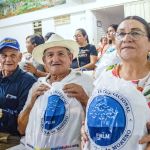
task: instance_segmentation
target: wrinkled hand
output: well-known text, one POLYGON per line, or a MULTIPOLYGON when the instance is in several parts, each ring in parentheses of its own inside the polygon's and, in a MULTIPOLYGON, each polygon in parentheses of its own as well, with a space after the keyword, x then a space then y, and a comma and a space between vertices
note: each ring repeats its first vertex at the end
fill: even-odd
POLYGON ((68 97, 74 97, 79 101, 80 101, 82 105, 86 106, 88 99, 89 98, 86 93, 82 87, 82 86, 79 85, 74 83, 70 83, 70 84, 65 85, 63 89, 64 93, 66 93, 68 97))
POLYGON ((139 144, 143 144, 147 143, 147 146, 145 150, 150 150, 150 143, 149 145, 150 139, 150 122, 149 122, 146 124, 147 128, 148 134, 142 137, 142 138, 139 142, 139 144))
POLYGON ((30 63, 26 63, 24 66, 24 70, 26 70, 26 71, 31 73, 36 74, 37 69, 30 63))
POLYGON ((33 105, 36 100, 38 96, 43 95, 46 91, 50 89, 50 87, 44 84, 39 85, 37 88, 35 88, 32 93, 31 103, 33 103, 33 105))

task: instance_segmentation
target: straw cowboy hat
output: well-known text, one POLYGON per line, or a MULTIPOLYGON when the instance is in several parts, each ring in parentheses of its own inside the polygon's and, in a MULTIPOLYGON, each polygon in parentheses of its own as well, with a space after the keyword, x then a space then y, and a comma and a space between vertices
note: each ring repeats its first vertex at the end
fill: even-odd
POLYGON ((64 38, 56 34, 53 34, 45 43, 38 46, 34 48, 33 52, 32 53, 33 58, 38 62, 41 64, 43 64, 43 59, 42 61, 43 53, 44 51, 49 48, 58 46, 68 48, 73 55, 74 58, 77 57, 79 49, 79 47, 77 43, 75 41, 71 40, 64 39, 64 38))

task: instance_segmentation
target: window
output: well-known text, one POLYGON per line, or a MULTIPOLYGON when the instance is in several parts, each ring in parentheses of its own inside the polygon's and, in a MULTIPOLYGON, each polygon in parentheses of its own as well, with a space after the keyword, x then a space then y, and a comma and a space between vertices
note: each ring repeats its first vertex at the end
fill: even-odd
POLYGON ((55 26, 67 24, 71 23, 70 22, 70 15, 65 15, 63 16, 59 16, 54 18, 54 20, 55 26))
POLYGON ((37 21, 33 22, 33 24, 34 34, 38 34, 42 35, 42 22, 40 21, 37 21))

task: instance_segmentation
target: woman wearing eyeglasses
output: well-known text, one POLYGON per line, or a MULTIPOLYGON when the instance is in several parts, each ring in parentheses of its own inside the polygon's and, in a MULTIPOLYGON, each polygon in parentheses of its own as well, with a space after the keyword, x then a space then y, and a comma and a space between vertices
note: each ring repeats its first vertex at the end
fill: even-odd
POLYGON ((77 60, 73 60, 72 67, 73 68, 77 68, 83 70, 94 70, 95 68, 95 64, 97 61, 97 51, 95 46, 91 44, 89 44, 89 41, 88 36, 86 32, 83 28, 80 28, 76 30, 75 33, 74 37, 76 41, 79 45, 79 51, 78 58, 75 59, 77 60))
POLYGON ((147 22, 143 18, 136 16, 129 16, 122 21, 119 25, 116 34, 116 44, 117 52, 121 60, 120 64, 112 66, 107 69, 102 73, 96 83, 95 88, 91 97, 88 102, 86 112, 85 129, 84 133, 84 126, 82 129, 82 139, 85 143, 84 150, 145 150, 146 145, 142 143, 149 141, 148 136, 143 138, 142 137, 147 134, 147 130, 146 125, 147 121, 150 121, 150 108, 149 110, 150 102, 150 63, 147 58, 148 54, 150 50, 150 29, 147 22))

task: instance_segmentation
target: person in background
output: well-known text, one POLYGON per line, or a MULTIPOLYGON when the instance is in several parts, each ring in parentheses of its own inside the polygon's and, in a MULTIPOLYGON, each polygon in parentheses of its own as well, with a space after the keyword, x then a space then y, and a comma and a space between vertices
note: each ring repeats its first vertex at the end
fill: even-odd
POLYGON ((37 78, 39 77, 46 76, 47 74, 45 69, 43 65, 38 63, 39 62, 36 62, 32 56, 32 53, 35 47, 39 45, 44 43, 45 42, 43 36, 35 34, 33 35, 27 36, 26 39, 26 43, 27 53, 24 54, 22 60, 20 64, 20 67, 24 70, 33 75, 37 78))
POLYGON ((103 71, 106 67, 115 65, 116 64, 120 62, 119 56, 117 54, 115 43, 115 36, 118 25, 114 24, 113 24, 109 26, 107 30, 107 38, 109 42, 108 46, 105 52, 99 59, 96 64, 95 74, 94 75, 96 80, 99 76, 103 71))
MULTIPOLYGON (((148 23, 142 18, 138 16, 127 16, 119 25, 116 34, 116 46, 117 52, 121 60, 120 63, 106 70, 100 75, 98 80, 95 84, 95 89, 93 95, 98 90, 99 90, 99 98, 91 99, 88 102, 86 123, 85 123, 87 138, 84 132, 84 126, 82 129, 83 137, 84 141, 90 140, 89 144, 94 146, 91 141, 95 140, 96 146, 98 150, 105 146, 109 149, 113 149, 110 147, 120 146, 120 150, 132 149, 137 150, 145 150, 145 145, 141 145, 150 141, 149 135, 147 135, 150 128, 149 126, 147 131, 146 127, 147 121, 150 121, 150 63, 147 57, 149 53, 150 41, 150 29, 148 23), (94 113, 94 106, 93 108, 94 101, 100 108, 101 113, 97 112, 97 116, 93 117, 93 121, 89 121, 90 114, 94 113), (104 135, 108 133, 111 138, 103 139, 98 138, 102 134, 104 135), (118 111, 119 105, 117 106, 118 101, 119 102, 124 108, 118 111), (124 109, 128 105, 130 109, 126 114, 126 109, 124 109), (103 115, 106 115, 105 119, 107 120, 108 124, 103 120, 103 115), (126 102, 126 104, 122 105, 121 102, 126 102), (131 132, 126 132, 125 128, 131 132), (113 126, 110 128, 109 123, 113 126), (95 121, 99 118, 99 122, 95 121), (93 127, 95 130, 91 130, 93 127), (125 115, 122 114, 125 112, 125 115), (95 135, 98 135, 96 138, 95 135), (103 95, 100 94, 103 93, 103 95)), ((149 149, 149 145, 147 145, 147 150, 149 149)), ((91 96, 94 97, 94 95, 91 96)))
POLYGON ((29 90, 34 82, 36 82, 36 79, 32 76, 20 69, 18 64, 21 60, 22 55, 20 51, 20 47, 18 42, 16 39, 10 38, 9 37, 4 39, 0 42, 0 62, 1 66, 0 75, 0 149, 2 150, 13 146, 18 144, 20 140, 20 135, 17 129, 18 127, 17 118, 18 120, 18 115, 23 108, 25 103, 26 102, 29 90))
POLYGON ((80 150, 80 139, 81 141, 80 133, 80 129, 82 124, 82 120, 84 120, 84 113, 83 109, 86 105, 93 88, 92 80, 93 79, 79 71, 70 68, 72 61, 73 57, 77 56, 78 50, 78 46, 76 42, 72 40, 67 40, 63 38, 56 34, 53 34, 46 43, 35 48, 33 53, 33 57, 40 63, 44 62, 44 63, 48 68, 50 73, 47 77, 39 78, 37 82, 33 86, 30 91, 26 104, 24 108, 20 114, 18 120, 19 126, 19 130, 21 134, 25 134, 25 145, 28 149, 32 148, 47 149, 60 149, 67 146, 69 149, 73 149, 80 150), (75 130, 70 130, 71 127, 75 130))
POLYGON ((95 46, 91 44, 89 44, 89 41, 88 36, 85 30, 81 28, 80 28, 76 30, 75 33, 74 37, 76 41, 79 45, 79 53, 77 58, 73 60, 72 67, 73 68, 75 68, 83 70, 94 70, 95 68, 95 64, 97 61, 97 51, 95 46))
POLYGON ((107 32, 107 38, 109 42, 109 46, 106 51, 108 53, 110 53, 116 50, 115 41, 115 34, 117 30, 118 26, 117 24, 112 24, 108 27, 107 32))
POLYGON ((105 36, 101 37, 101 38, 97 48, 98 54, 98 59, 99 61, 100 57, 102 57, 102 56, 105 52, 108 47, 108 40, 106 36, 105 36))
POLYGON ((46 42, 53 34, 56 34, 53 32, 48 32, 45 36, 44 38, 46 42))

